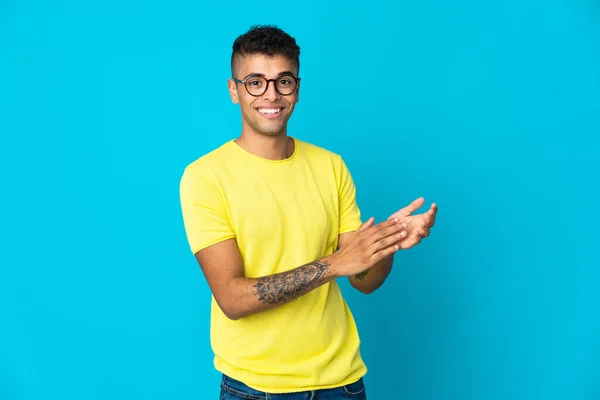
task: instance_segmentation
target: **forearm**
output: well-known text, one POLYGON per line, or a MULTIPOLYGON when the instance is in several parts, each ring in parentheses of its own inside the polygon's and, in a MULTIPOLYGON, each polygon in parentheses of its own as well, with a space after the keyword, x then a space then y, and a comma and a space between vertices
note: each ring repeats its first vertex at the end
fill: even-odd
POLYGON ((366 294, 370 294, 381 286, 388 276, 391 271, 394 258, 394 254, 383 259, 367 270, 362 273, 349 277, 351 285, 358 290, 366 294))
POLYGON ((232 280, 228 288, 227 307, 220 306, 228 317, 235 320, 241 318, 285 304, 338 277, 332 262, 332 257, 324 257, 320 259, 288 271, 258 278, 239 278, 232 280))

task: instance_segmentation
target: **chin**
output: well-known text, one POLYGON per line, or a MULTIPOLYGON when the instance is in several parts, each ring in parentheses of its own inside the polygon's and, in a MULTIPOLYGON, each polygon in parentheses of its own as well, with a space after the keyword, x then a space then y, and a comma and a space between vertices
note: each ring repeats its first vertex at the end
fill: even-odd
POLYGON ((280 136, 284 134, 284 130, 273 131, 269 131, 257 130, 257 133, 264 136, 273 137, 280 136))
POLYGON ((285 126, 286 125, 280 126, 260 126, 260 125, 256 127, 255 131, 261 135, 273 137, 282 135, 286 131, 285 126))
POLYGON ((248 117, 245 121, 247 127, 258 134, 263 136, 272 137, 280 136, 285 134, 287 124, 287 120, 271 121, 267 121, 253 120, 248 117))

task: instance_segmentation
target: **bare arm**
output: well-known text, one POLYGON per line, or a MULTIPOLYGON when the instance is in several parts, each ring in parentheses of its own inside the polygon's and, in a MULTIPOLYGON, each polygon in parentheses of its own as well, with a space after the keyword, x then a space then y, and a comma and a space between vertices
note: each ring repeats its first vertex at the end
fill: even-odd
MULTIPOLYGON (((391 255, 381 260, 370 268, 360 273, 348 277, 350 284, 356 289, 365 294, 369 294, 381 287, 391 271, 395 254, 391 254, 391 255)), ((339 238, 339 248, 345 247, 350 237, 355 232, 348 232, 340 235, 339 238)))
MULTIPOLYGON (((406 229, 398 243, 400 249, 409 249, 419 244, 423 238, 429 236, 430 232, 430 228, 434 225, 437 212, 437 206, 434 202, 429 210, 425 213, 417 215, 410 215, 416 210, 423 205, 425 199, 419 198, 407 206, 390 216, 390 219, 394 218, 398 218, 400 222, 406 229)), ((393 262, 394 253, 362 272, 348 277, 352 286, 363 293, 368 294, 373 292, 381 286, 388 276, 391 270, 393 262)), ((350 232, 339 235, 338 246, 341 250, 351 240, 352 236, 356 232, 350 232)))
POLYGON ((338 277, 358 274, 399 249, 395 244, 398 240, 401 226, 394 221, 387 221, 375 226, 370 226, 348 240, 347 246, 338 252, 285 272, 258 278, 246 278, 240 252, 235 239, 230 239, 216 244, 200 251, 195 254, 218 305, 227 317, 234 320, 287 303, 324 284, 338 277))
POLYGON ((230 239, 200 251, 195 255, 198 261, 219 306, 228 318, 235 320, 251 314, 269 309, 288 302, 336 278, 329 257, 323 258, 282 273, 267 276, 259 278, 244 278, 242 259, 235 239, 230 239))

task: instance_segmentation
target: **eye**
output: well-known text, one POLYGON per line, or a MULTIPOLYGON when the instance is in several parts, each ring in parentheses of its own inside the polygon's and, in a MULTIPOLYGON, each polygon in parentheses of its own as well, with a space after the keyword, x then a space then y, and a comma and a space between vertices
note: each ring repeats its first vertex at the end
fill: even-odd
POLYGON ((247 81, 247 85, 254 87, 259 87, 263 85, 263 81, 260 79, 254 78, 256 79, 251 79, 247 81))

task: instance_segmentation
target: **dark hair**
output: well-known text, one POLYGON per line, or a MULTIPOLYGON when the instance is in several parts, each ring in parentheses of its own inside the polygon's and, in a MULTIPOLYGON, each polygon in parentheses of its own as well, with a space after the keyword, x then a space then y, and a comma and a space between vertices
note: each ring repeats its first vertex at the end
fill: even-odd
POLYGON ((255 25, 250 28, 249 31, 241 35, 234 41, 231 59, 231 64, 232 76, 237 72, 237 65, 240 58, 248 55, 259 54, 270 56, 282 55, 294 62, 299 70, 300 64, 299 60, 300 48, 297 44, 295 39, 278 27, 271 25, 255 25))

